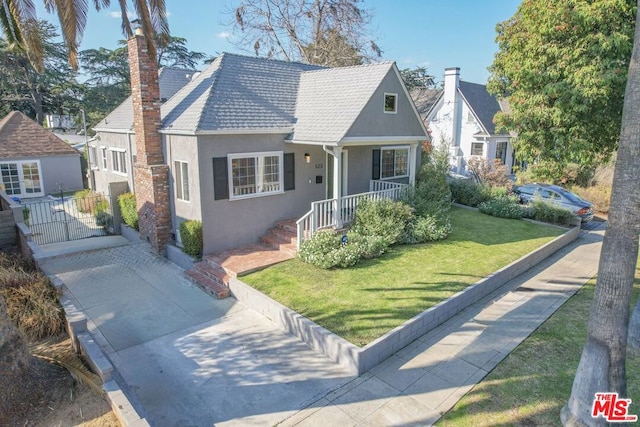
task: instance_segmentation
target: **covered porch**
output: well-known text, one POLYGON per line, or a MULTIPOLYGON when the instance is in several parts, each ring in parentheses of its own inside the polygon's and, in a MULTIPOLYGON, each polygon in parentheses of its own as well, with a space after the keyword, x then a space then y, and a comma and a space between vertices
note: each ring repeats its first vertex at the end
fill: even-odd
POLYGON ((316 231, 320 229, 331 228, 339 229, 353 221, 357 206, 364 200, 377 200, 385 198, 397 200, 402 193, 403 189, 407 188, 408 184, 399 183, 377 180, 370 180, 370 191, 341 197, 312 202, 310 211, 306 213, 303 217, 296 221, 297 233, 297 247, 298 251, 303 241, 310 239, 316 231))

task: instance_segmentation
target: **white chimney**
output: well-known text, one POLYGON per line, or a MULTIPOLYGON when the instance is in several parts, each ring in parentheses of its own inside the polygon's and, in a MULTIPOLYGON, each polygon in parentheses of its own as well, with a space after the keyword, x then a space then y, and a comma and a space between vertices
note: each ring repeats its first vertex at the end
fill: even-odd
POLYGON ((448 141, 452 149, 452 153, 456 156, 458 150, 453 147, 460 147, 461 118, 462 112, 462 100, 458 93, 460 77, 460 67, 445 68, 443 103, 443 115, 449 115, 451 128, 447 132, 451 137, 451 141, 448 141))

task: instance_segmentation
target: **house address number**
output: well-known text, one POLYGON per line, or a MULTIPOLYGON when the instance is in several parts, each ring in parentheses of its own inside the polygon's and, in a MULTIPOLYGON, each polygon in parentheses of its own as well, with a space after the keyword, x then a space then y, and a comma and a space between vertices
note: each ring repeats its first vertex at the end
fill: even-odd
POLYGON ((323 164, 321 163, 317 163, 316 165, 315 163, 315 168, 317 169, 321 169, 323 168, 323 164))

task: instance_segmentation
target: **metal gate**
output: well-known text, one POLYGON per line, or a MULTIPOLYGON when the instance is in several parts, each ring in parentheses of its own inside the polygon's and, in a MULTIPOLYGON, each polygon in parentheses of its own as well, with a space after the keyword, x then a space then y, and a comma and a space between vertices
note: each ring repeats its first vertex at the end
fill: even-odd
POLYGON ((105 197, 100 194, 92 194, 84 197, 73 197, 51 198, 47 200, 22 201, 25 224, 31 229, 33 241, 40 245, 106 235, 111 227, 113 218, 111 208, 105 197))

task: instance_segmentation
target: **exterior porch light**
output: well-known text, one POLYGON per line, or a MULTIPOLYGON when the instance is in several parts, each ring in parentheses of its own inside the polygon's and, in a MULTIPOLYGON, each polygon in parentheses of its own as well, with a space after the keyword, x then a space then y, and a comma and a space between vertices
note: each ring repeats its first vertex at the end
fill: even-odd
POLYGON ((306 153, 304 154, 305 162, 309 164, 311 161, 311 155, 308 153, 306 153))

